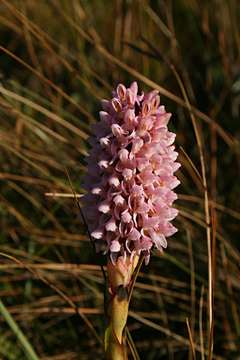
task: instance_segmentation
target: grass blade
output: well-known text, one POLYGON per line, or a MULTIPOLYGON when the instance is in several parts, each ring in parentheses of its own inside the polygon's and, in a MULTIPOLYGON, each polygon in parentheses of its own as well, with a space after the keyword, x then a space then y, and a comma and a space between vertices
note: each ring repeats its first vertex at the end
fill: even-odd
POLYGON ((21 344, 29 360, 39 360, 39 358, 31 345, 28 340, 23 333, 20 328, 14 320, 13 318, 1 300, 0 301, 0 312, 8 324, 9 326, 16 336, 21 344))

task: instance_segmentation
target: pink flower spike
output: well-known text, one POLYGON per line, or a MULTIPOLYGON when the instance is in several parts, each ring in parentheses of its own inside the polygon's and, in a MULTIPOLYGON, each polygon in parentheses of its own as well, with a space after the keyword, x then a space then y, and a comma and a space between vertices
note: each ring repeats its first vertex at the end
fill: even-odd
POLYGON ((167 247, 167 237, 171 236, 178 230, 170 223, 177 216, 178 212, 173 206, 173 202, 178 198, 173 190, 181 183, 174 174, 181 165, 176 161, 178 154, 175 150, 174 142, 176 135, 168 130, 168 125, 171 115, 160 102, 158 91, 154 90, 146 94, 138 94, 138 84, 134 82, 127 88, 121 83, 113 92, 113 98, 109 100, 102 100, 102 111, 100 111, 100 121, 94 127, 94 136, 88 141, 92 147, 87 162, 87 174, 84 186, 87 192, 83 197, 84 211, 89 228, 98 250, 107 253, 113 264, 120 263, 123 269, 137 256, 144 255, 146 265, 150 257, 151 250, 154 246, 161 251, 167 247))

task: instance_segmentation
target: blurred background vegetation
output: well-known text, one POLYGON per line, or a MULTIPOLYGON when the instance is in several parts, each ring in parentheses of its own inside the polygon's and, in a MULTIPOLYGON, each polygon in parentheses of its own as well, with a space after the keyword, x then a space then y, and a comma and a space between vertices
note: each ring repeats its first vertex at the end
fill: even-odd
POLYGON ((120 82, 128 85, 135 79, 142 90, 158 88, 162 102, 173 115, 170 128, 177 133, 177 146, 182 167, 178 174, 181 182, 177 204, 180 214, 175 222, 180 231, 169 240, 169 247, 163 255, 154 253, 148 267, 142 268, 136 284, 132 300, 127 333, 130 359, 207 359, 209 342, 213 341, 213 359, 240 359, 240 266, 239 224, 240 216, 239 146, 240 136, 240 3, 236 0, 0 0, 0 275, 0 359, 17 360, 29 359, 64 360, 102 358, 101 340, 104 332, 103 307, 104 282, 99 264, 105 265, 105 259, 95 255, 81 221, 78 208, 73 198, 63 197, 48 197, 45 193, 81 194, 81 177, 84 171, 84 160, 88 147, 86 140, 91 131, 91 124, 98 119, 101 98, 110 98, 112 89, 120 82), (209 338, 209 268, 212 276, 213 306, 213 331, 209 338))

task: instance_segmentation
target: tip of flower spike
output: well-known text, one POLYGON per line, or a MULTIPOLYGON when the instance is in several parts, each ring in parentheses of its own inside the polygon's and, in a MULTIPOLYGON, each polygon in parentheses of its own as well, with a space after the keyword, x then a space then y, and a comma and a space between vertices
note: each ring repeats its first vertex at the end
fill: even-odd
POLYGON ((160 250, 167 248, 167 242, 166 238, 174 234, 178 230, 170 223, 179 213, 171 206, 177 197, 173 189, 181 183, 174 174, 180 166, 176 161, 178 155, 173 144, 175 140, 175 134, 168 131, 167 125, 171 116, 160 102, 158 91, 154 90, 146 94, 138 94, 138 84, 134 81, 128 88, 121 84, 117 86, 112 99, 102 101, 102 110, 100 114, 100 120, 96 128, 96 140, 91 142, 92 147, 88 169, 88 187, 93 195, 85 198, 89 216, 87 220, 91 223, 91 228, 96 229, 91 233, 97 244, 104 244, 112 260, 117 263, 118 259, 131 259, 137 256, 144 255, 146 264, 148 263, 151 249, 155 247, 160 250))

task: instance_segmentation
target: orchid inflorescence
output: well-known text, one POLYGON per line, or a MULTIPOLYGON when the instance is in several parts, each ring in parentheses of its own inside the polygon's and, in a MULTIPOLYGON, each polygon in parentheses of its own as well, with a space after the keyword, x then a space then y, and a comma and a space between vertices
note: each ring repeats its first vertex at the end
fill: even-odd
POLYGON ((167 125, 171 116, 160 103, 160 98, 156 90, 138 95, 138 84, 134 81, 128 89, 120 83, 114 92, 112 100, 102 100, 103 111, 100 111, 100 121, 94 126, 94 136, 89 140, 92 146, 88 160, 87 175, 85 179, 85 187, 87 193, 84 197, 84 211, 91 234, 95 241, 97 251, 108 253, 113 263, 120 257, 124 260, 142 254, 146 257, 144 262, 148 263, 151 249, 155 247, 160 251, 167 246, 166 238, 174 234, 178 230, 170 223, 178 214, 172 203, 178 198, 173 190, 180 182, 173 173, 181 166, 176 160, 178 155, 173 144, 175 139, 175 134, 169 131, 167 125))

